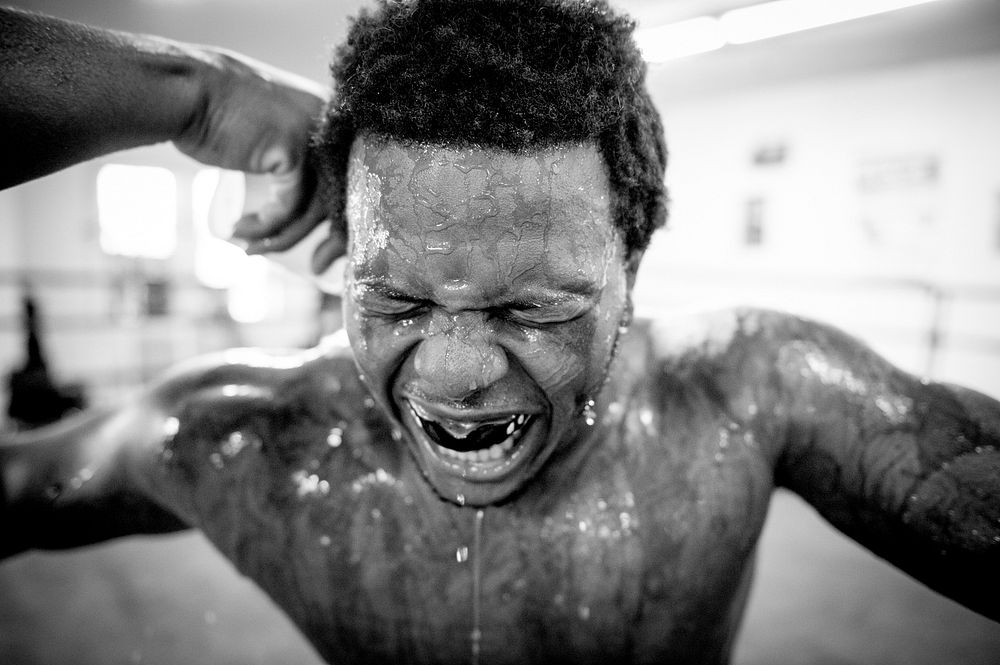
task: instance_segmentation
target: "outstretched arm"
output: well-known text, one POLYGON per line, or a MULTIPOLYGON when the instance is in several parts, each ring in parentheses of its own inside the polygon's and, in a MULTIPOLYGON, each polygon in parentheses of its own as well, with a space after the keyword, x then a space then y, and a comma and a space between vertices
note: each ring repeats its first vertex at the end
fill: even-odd
POLYGON ((0 441, 0 559, 31 549, 60 549, 81 546, 131 534, 169 532, 187 528, 185 522, 150 498, 135 481, 134 471, 149 438, 152 414, 140 406, 117 413, 90 413, 71 418, 55 425, 15 435, 0 441))
POLYGON ((780 315, 756 314, 752 346, 766 350, 768 365, 757 365, 759 412, 773 414, 771 428, 780 445, 776 471, 776 481, 801 495, 839 529, 890 562, 940 592, 993 619, 1000 618, 1000 403, 970 390, 920 380, 893 367, 860 342, 832 328, 780 315))
POLYGON ((179 43, 159 38, 110 31, 0 7, 0 143, 5 157, 0 164, 0 188, 6 188, 108 152, 170 140, 183 152, 200 161, 220 167, 271 175, 271 200, 239 226, 250 241, 272 236, 267 243, 251 243, 250 250, 283 249, 300 239, 326 217, 308 152, 308 142, 328 93, 319 85, 228 51, 179 43))

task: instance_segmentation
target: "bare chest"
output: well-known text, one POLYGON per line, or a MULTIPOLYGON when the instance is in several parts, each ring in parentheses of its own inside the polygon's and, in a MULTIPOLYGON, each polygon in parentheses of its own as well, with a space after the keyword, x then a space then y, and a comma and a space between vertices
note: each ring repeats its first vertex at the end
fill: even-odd
POLYGON ((736 447, 719 457, 716 430, 667 442, 625 427, 608 430, 607 437, 639 437, 632 441, 610 440, 573 474, 573 485, 555 491, 544 501, 519 501, 486 509, 462 508, 440 500, 427 489, 419 475, 403 467, 377 468, 345 450, 324 458, 318 468, 287 466, 264 488, 233 487, 202 526, 213 541, 276 600, 330 662, 466 663, 653 662, 668 657, 693 662, 725 662, 745 597, 754 547, 770 494, 770 478, 736 447))

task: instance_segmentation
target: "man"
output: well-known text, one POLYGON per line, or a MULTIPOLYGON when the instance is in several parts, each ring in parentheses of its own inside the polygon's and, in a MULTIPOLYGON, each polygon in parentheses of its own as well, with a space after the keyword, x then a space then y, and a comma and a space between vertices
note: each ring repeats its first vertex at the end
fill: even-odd
MULTIPOLYGON (((424 1, 384 3, 356 21, 332 68, 337 89, 314 147, 333 221, 321 269, 347 238, 345 331, 307 352, 231 351, 177 368, 122 411, 88 417, 0 448, 7 501, 3 515, 5 554, 33 547, 67 547, 119 535, 197 526, 244 573, 266 590, 330 662, 726 662, 749 588, 754 550, 772 490, 782 485, 800 494, 838 528, 927 584, 995 620, 998 616, 996 564, 1000 543, 1000 405, 963 389, 921 382, 893 368, 853 339, 823 326, 767 311, 720 312, 689 321, 631 322, 630 294, 642 252, 665 216, 662 177, 665 159, 659 122, 642 87, 643 67, 629 37, 630 26, 601 3, 424 1)), ((260 244, 279 225, 281 243, 307 225, 247 221, 241 231, 260 244)))

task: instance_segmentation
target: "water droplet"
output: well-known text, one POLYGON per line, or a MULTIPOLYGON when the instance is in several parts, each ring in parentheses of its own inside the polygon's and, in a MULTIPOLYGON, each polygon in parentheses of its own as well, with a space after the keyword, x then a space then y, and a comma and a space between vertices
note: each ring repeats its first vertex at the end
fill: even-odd
POLYGON ((722 452, 717 452, 714 456, 714 460, 716 464, 718 464, 722 462, 724 458, 724 456, 722 452))
POLYGON ((247 436, 242 432, 237 430, 231 433, 222 444, 220 449, 223 455, 227 457, 233 457, 239 453, 243 448, 253 441, 256 444, 252 437, 247 436))
POLYGON ((465 498, 464 494, 458 494, 456 497, 456 501, 460 506, 464 506, 466 502, 466 498, 465 498))
POLYGON ((209 455, 209 460, 212 466, 218 470, 224 469, 224 462, 221 454, 217 452, 214 452, 209 455))
POLYGON ((364 400, 364 404, 365 408, 370 409, 374 408, 375 405, 375 401, 370 397, 366 397, 364 400))
POLYGON ((585 621, 589 619, 590 615, 590 610, 589 606, 585 605, 580 605, 578 608, 578 614, 581 620, 585 621))
POLYGON ((469 554, 469 550, 467 546, 459 546, 456 551, 456 558, 457 562, 462 563, 467 562, 469 554))
POLYGON ((565 600, 563 595, 561 594, 556 594, 553 599, 553 604, 557 606, 561 606, 563 605, 565 600))
POLYGON ((585 521, 581 521, 578 523, 578 527, 581 532, 586 532, 587 530, 587 524, 585 521))
POLYGON ((377 508, 373 508, 371 511, 371 517, 375 520, 379 520, 382 516, 382 512, 377 508))
POLYGON ((163 431, 165 438, 172 438, 178 433, 180 424, 178 418, 174 417, 168 417, 164 422, 163 431))
POLYGON ((332 540, 331 540, 330 536, 324 534, 319 538, 319 542, 321 546, 327 547, 331 544, 332 540))
POLYGON ((337 448, 343 443, 343 430, 339 427, 333 427, 330 431, 327 438, 327 443, 330 447, 337 448))
POLYGON ((480 629, 476 628, 470 632, 470 637, 472 657, 472 661, 473 665, 478 665, 478 660, 480 653, 482 633, 480 629))
POLYGON ((397 428, 393 428, 391 431, 391 436, 394 441, 399 441, 402 439, 402 435, 401 431, 397 428))
POLYGON ((45 487, 44 494, 47 499, 51 501, 57 499, 62 494, 63 490, 63 486, 59 483, 53 483, 45 487))
POLYGON ((592 426, 596 423, 597 415, 595 408, 595 401, 592 399, 588 399, 583 406, 582 415, 587 426, 592 426))

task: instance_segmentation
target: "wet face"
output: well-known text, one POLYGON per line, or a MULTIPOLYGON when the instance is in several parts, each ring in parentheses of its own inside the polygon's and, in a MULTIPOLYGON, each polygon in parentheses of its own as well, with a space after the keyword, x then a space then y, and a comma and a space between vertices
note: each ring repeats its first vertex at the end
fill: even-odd
POLYGON ((402 438, 426 479, 441 496, 459 504, 484 505, 503 500, 528 483, 556 450, 574 446, 588 428, 583 412, 602 385, 627 304, 628 286, 622 244, 611 223, 609 188, 602 160, 593 144, 560 146, 526 154, 408 144, 369 135, 354 142, 349 169, 348 214, 351 240, 346 278, 345 321, 361 374, 378 402, 404 434, 402 438))

